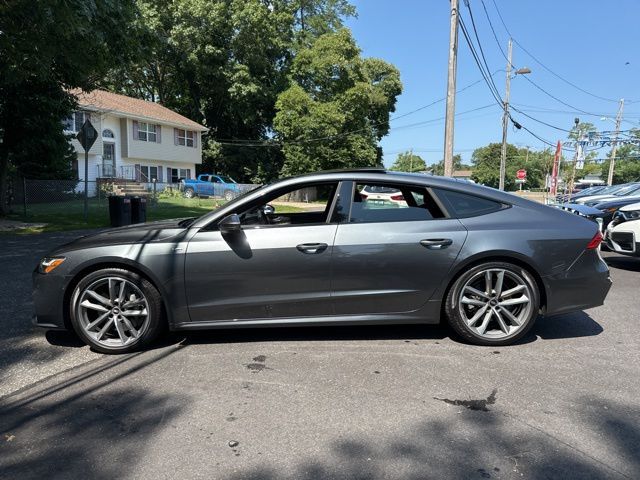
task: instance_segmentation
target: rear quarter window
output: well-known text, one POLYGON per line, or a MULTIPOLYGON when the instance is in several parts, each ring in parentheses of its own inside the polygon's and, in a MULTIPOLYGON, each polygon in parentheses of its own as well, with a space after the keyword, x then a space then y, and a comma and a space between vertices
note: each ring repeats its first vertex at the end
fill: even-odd
POLYGON ((452 216, 460 218, 478 216, 495 212, 508 207, 508 205, 496 201, 473 195, 444 189, 434 189, 435 193, 443 202, 452 216))

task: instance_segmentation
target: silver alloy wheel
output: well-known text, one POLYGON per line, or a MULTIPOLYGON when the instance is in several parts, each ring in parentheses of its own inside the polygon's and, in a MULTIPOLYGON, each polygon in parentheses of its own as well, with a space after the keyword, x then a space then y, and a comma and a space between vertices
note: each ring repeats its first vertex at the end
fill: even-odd
POLYGON ((184 197, 187 198, 193 198, 195 195, 195 193, 193 189, 189 188, 184 191, 184 197))
POLYGON ((224 199, 227 201, 231 201, 234 197, 234 195, 232 191, 228 190, 224 192, 224 199))
POLYGON ((460 313, 468 328, 477 335, 487 338, 496 339, 513 335, 524 326, 531 313, 533 296, 529 284, 518 274, 509 270, 496 268, 483 270, 472 276, 464 285, 459 293, 458 306, 460 313))
POLYGON ((140 288, 130 281, 120 277, 107 277, 95 281, 85 288, 79 296, 76 305, 76 314, 85 333, 96 342, 107 347, 120 347, 128 345, 136 341, 149 326, 149 308, 147 300, 140 288))

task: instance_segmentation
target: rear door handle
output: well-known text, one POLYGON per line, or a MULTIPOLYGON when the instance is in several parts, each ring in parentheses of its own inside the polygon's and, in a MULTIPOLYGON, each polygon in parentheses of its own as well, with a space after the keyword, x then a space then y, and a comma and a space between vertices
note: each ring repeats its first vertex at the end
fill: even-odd
POLYGON ((301 244, 296 247, 300 252, 307 254, 317 254, 321 253, 327 249, 328 244, 324 243, 304 243, 306 244, 301 244))
POLYGON ((453 243, 452 239, 446 239, 440 238, 442 239, 425 239, 420 241, 420 244, 428 249, 437 250, 445 249, 453 243))

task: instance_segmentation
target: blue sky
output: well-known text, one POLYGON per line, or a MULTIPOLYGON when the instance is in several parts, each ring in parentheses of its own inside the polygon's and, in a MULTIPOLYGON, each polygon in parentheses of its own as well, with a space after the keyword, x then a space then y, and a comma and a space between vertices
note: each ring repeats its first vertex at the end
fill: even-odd
MULTIPOLYGON (((626 98, 623 128, 640 127, 640 58, 638 54, 640 43, 640 3, 636 0, 596 1, 494 0, 513 38, 547 67, 584 90, 609 99, 626 98)), ((399 116, 443 98, 446 92, 450 3, 444 0, 354 0, 359 16, 347 22, 365 56, 381 58, 399 67, 404 88, 392 116, 399 116)), ((558 99, 591 115, 579 112, 549 97, 523 78, 517 77, 511 81, 511 103, 538 120, 566 129, 571 128, 575 117, 594 123, 601 130, 613 130, 614 122, 600 119, 602 115, 615 118, 617 102, 598 99, 580 91, 552 75, 523 51, 518 45, 514 45, 513 64, 518 68, 526 66, 532 69, 529 78, 558 99)), ((479 83, 456 96, 455 151, 468 161, 474 148, 501 140, 501 109, 495 103, 485 83, 479 83), (460 113, 487 106, 474 112, 460 113)), ((441 102, 392 122, 391 132, 382 141, 385 163, 389 167, 399 152, 412 149, 431 164, 442 159, 445 104, 441 102)), ((499 50, 486 18, 481 0, 469 0, 487 62, 492 72, 502 70, 493 77, 500 94, 504 96, 506 61, 499 50)), ((482 78, 460 31, 457 88, 462 88, 482 78)), ((514 118, 544 139, 554 142, 567 137, 565 133, 538 123, 513 111, 514 118)), ((509 126, 509 143, 541 150, 544 144, 523 130, 517 131, 509 126)), ((498 16, 492 0, 483 0, 504 51, 509 37, 498 16)), ((459 0, 462 17, 471 33, 471 22, 464 1, 459 0)), ((607 155, 604 148, 599 156, 607 155)))

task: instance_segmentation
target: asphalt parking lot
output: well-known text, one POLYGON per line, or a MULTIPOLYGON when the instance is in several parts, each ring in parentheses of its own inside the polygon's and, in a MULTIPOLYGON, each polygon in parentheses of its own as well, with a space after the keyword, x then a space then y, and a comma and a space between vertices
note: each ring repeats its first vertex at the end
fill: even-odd
POLYGON ((1 235, 0 344, 0 478, 154 478, 292 479, 551 478, 640 478, 640 260, 605 253, 614 283, 606 305, 589 311, 540 320, 525 341, 511 347, 491 348, 465 345, 451 338, 449 328, 426 326, 244 330, 171 336, 151 351, 117 357, 95 354, 67 334, 46 334, 31 327, 30 275, 39 257, 51 247, 77 236, 77 232, 30 236, 1 235))

